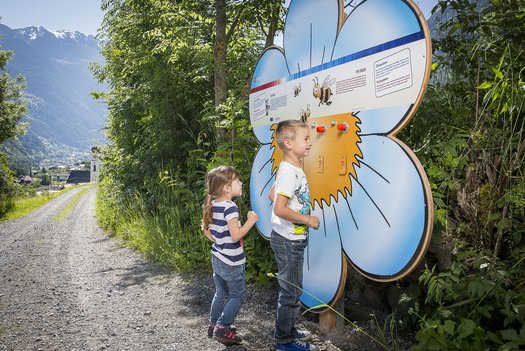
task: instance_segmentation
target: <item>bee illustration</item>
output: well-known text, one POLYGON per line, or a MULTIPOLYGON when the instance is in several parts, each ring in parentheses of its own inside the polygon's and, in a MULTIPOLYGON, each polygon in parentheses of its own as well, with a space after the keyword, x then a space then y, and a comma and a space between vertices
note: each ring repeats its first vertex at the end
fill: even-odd
POLYGON ((335 78, 330 80, 330 75, 328 75, 323 82, 321 86, 319 84, 318 77, 315 77, 315 79, 313 79, 314 84, 313 91, 313 95, 314 97, 319 99, 319 106, 322 104, 330 105, 333 102, 329 100, 333 94, 332 94, 330 86, 334 83, 336 79, 335 78))
POLYGON ((294 85, 294 89, 293 87, 294 93, 294 97, 297 97, 301 91, 301 83, 298 84, 300 85, 294 85))
POLYGON ((270 109, 271 105, 270 107, 270 103, 268 99, 265 99, 265 110, 266 116, 268 116, 270 109))
POLYGON ((308 119, 310 116, 311 112, 310 108, 310 104, 308 104, 306 110, 302 109, 301 110, 299 113, 299 114, 301 117, 301 121, 307 123, 308 123, 308 119))

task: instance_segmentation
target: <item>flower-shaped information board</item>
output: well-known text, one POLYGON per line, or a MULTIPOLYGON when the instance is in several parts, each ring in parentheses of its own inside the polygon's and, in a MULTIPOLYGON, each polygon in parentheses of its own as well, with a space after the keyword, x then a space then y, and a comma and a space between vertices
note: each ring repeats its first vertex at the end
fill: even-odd
POLYGON ((320 219, 321 224, 318 230, 310 230, 308 247, 305 252, 303 288, 301 301, 308 309, 321 304, 311 294, 327 304, 334 304, 344 289, 348 262, 364 276, 377 281, 391 281, 403 277, 416 267, 427 249, 432 229, 433 218, 432 197, 425 172, 413 152, 395 136, 415 114, 427 86, 431 63, 431 42, 427 24, 421 12, 411 0, 364 0, 357 5, 344 7, 343 0, 291 0, 284 27, 283 48, 271 47, 265 50, 258 61, 252 78, 249 102, 251 123, 256 137, 262 145, 256 156, 251 173, 251 206, 260 216, 257 226, 260 233, 268 238, 271 232, 270 218, 272 207, 268 194, 283 156, 274 139, 275 123, 288 119, 303 119, 311 126, 312 150, 302 163, 309 182, 312 214, 320 219))

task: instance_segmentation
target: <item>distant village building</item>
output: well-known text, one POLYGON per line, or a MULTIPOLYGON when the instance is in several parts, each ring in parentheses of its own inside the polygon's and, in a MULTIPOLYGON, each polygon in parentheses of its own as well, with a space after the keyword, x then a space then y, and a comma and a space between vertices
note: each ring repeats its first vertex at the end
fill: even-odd
POLYGON ((90 182, 93 183, 97 183, 98 181, 98 177, 100 169, 99 170, 100 164, 99 160, 93 160, 91 161, 90 174, 90 182))
POLYGON ((68 177, 69 177, 69 173, 55 173, 57 174, 52 174, 51 177, 52 181, 56 182, 67 181, 68 177))
POLYGON ((27 175, 20 177, 18 183, 23 185, 27 185, 32 183, 33 180, 31 176, 27 175))
POLYGON ((70 173, 68 178, 66 182, 68 184, 90 183, 90 171, 86 170, 72 170, 70 173))
POLYGON ((91 148, 92 153, 92 157, 90 169, 90 182, 93 183, 98 183, 98 175, 99 177, 101 163, 99 157, 100 159, 101 152, 99 147, 97 146, 91 148))

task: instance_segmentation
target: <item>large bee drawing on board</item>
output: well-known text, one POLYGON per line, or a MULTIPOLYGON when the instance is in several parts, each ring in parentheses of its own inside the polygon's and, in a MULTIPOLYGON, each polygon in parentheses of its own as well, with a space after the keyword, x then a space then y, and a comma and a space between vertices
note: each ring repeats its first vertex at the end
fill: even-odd
POLYGON ((319 99, 319 106, 322 104, 326 104, 327 106, 331 105, 332 101, 330 100, 332 95, 331 89, 331 85, 337 80, 334 78, 330 80, 330 75, 328 75, 320 86, 317 75, 313 80, 314 84, 313 91, 313 96, 319 99))
POLYGON ((311 115, 310 104, 308 104, 306 110, 305 109, 301 109, 300 113, 299 111, 299 116, 301 117, 301 121, 307 123, 308 123, 308 119, 310 116, 311 115))

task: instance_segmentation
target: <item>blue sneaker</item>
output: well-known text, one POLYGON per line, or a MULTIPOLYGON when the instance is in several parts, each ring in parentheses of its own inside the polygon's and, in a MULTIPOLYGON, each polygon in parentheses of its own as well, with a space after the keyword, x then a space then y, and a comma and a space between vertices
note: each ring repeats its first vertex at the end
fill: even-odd
POLYGON ((307 341, 311 339, 312 335, 309 331, 303 330, 297 330, 297 332, 296 339, 303 342, 307 341))
POLYGON ((302 342, 296 339, 290 343, 284 344, 277 344, 275 350, 280 351, 313 351, 318 349, 313 345, 306 342, 302 342))

